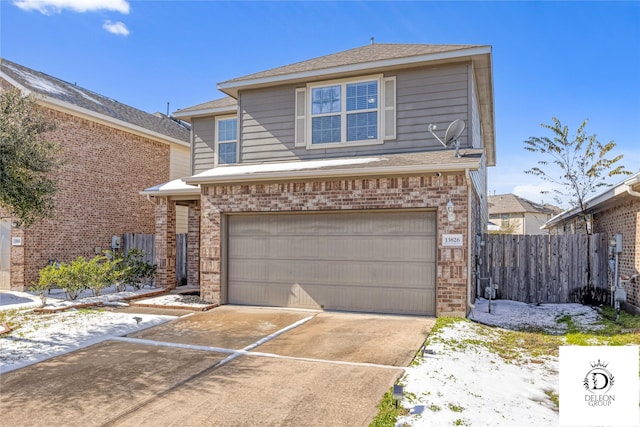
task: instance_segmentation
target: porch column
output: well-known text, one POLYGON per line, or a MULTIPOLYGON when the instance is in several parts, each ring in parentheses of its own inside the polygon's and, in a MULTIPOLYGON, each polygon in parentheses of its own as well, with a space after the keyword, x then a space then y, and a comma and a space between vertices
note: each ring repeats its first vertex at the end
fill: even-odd
POLYGON ((202 189, 201 198, 201 210, 202 212, 200 226, 201 239, 200 246, 200 290, 201 298, 218 304, 222 303, 221 278, 221 225, 222 215, 219 209, 214 204, 216 190, 215 187, 205 187, 202 189))
POLYGON ((199 201, 195 201, 192 205, 189 206, 188 217, 187 251, 187 286, 194 287, 200 287, 200 218, 201 210, 199 201))
POLYGON ((155 245, 155 254, 157 267, 156 278, 156 284, 158 287, 173 288, 177 287, 176 274, 176 215, 175 202, 166 197, 157 197, 155 211, 156 226, 155 245))

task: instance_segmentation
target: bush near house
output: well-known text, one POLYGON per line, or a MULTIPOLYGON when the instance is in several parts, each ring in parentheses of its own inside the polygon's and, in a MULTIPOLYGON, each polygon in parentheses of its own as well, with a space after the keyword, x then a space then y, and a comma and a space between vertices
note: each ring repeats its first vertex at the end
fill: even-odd
POLYGON ((33 284, 30 289, 37 292, 45 304, 46 298, 46 292, 54 286, 63 289, 69 300, 76 300, 83 290, 90 289, 95 296, 99 296, 103 289, 115 284, 118 291, 126 290, 126 284, 131 286, 135 289, 140 289, 144 286, 152 283, 157 267, 142 260, 144 253, 139 250, 132 250, 126 255, 117 254, 107 250, 104 255, 98 255, 88 261, 83 257, 79 257, 69 263, 61 263, 57 265, 50 265, 40 270, 38 282, 33 284))

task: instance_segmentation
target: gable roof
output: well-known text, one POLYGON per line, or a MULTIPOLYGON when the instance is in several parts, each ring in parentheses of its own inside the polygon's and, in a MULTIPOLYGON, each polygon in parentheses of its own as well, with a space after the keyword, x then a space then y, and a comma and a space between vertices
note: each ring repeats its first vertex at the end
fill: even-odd
POLYGON ((285 83, 304 82, 341 76, 355 75, 365 70, 370 72, 409 66, 416 66, 437 61, 447 61, 463 58, 473 58, 480 63, 479 67, 484 68, 491 66, 480 59, 491 53, 491 47, 484 45, 443 45, 421 44, 380 44, 376 43, 283 66, 239 77, 219 83, 217 89, 237 99, 238 89, 253 88, 285 83))
POLYGON ((488 196, 489 211, 490 215, 513 213, 535 213, 552 214, 561 210, 546 204, 542 205, 520 197, 514 194, 501 194, 501 195, 488 196))
POLYGON ((238 103, 236 99, 227 96, 223 98, 218 99, 207 102, 190 107, 178 110, 174 113, 174 117, 188 121, 195 117, 216 114, 233 113, 237 112, 238 103))
POLYGON ((175 121, 163 115, 158 116, 145 112, 89 90, 7 60, 0 57, 0 76, 16 87, 38 95, 40 99, 46 103, 66 107, 93 117, 105 119, 109 122, 118 124, 153 136, 171 140, 182 145, 188 145, 189 137, 189 130, 175 121))
POLYGON ((226 81, 219 84, 224 86, 249 80, 264 78, 272 78, 277 76, 331 69, 337 67, 350 66, 394 59, 405 59, 430 55, 448 53, 469 49, 484 47, 479 45, 443 45, 421 44, 378 44, 374 43, 360 47, 283 66, 247 75, 226 81))

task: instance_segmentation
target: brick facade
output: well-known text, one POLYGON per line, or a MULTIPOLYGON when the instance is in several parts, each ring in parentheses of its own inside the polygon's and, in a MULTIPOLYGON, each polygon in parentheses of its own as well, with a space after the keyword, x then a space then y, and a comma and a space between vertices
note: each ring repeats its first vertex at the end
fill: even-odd
POLYGON ((155 231, 155 252, 157 265, 156 278, 156 283, 164 287, 173 289, 177 287, 176 270, 176 232, 175 227, 176 215, 175 202, 165 197, 160 197, 156 199, 155 216, 156 220, 155 231))
MULTIPOLYGON (((281 183, 234 185, 202 185, 201 203, 200 270, 201 297, 206 300, 224 303, 222 285, 222 250, 224 214, 244 212, 278 212, 422 208, 437 210, 438 232, 436 310, 438 316, 454 315, 465 316, 467 312, 467 281, 469 273, 467 243, 469 238, 468 231, 468 183, 464 173, 448 173, 438 177, 434 175, 386 177, 382 178, 349 178, 328 180, 298 181, 281 183), (463 234, 465 244, 461 247, 442 247, 442 234, 463 234), (447 218, 446 205, 449 199, 455 204, 456 220, 450 223, 447 218)), ((472 204, 477 204, 475 197, 472 204)))
MULTIPOLYGON (((608 209, 602 211, 595 214, 593 220, 594 232, 599 233, 605 232, 610 237, 616 234, 622 234, 623 238, 623 251, 620 255, 619 260, 619 269, 620 275, 632 276, 636 274, 640 274, 640 198, 633 198, 608 209)), ((637 307, 640 307, 640 283, 629 283, 627 286, 627 302, 637 307)))
POLYGON ((96 248, 109 249, 112 235, 121 235, 125 233, 155 233, 154 206, 138 194, 140 190, 169 180, 169 145, 62 112, 46 109, 46 115, 56 123, 56 129, 48 134, 46 138, 59 143, 64 163, 55 176, 58 188, 55 198, 55 216, 38 222, 25 230, 12 228, 12 237, 23 236, 23 246, 11 248, 11 289, 23 290, 37 279, 38 271, 52 259, 69 261, 79 256, 92 257, 96 248))
POLYGON ((188 220, 187 249, 187 285, 193 287, 199 287, 200 283, 200 257, 199 253, 200 247, 200 218, 201 214, 199 201, 195 201, 192 206, 189 207, 188 220))

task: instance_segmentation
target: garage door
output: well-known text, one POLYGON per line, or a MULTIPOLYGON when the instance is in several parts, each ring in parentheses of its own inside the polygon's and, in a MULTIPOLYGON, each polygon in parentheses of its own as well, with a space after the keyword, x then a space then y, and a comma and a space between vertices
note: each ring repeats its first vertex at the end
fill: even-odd
POLYGON ((435 212, 361 212, 345 213, 242 215, 228 216, 228 302, 234 304, 240 304, 406 314, 435 315, 436 241, 435 212))

